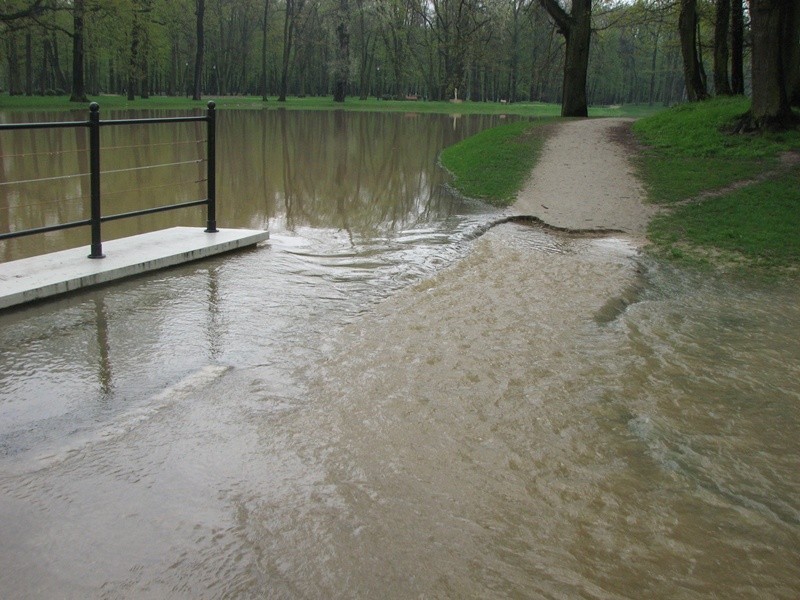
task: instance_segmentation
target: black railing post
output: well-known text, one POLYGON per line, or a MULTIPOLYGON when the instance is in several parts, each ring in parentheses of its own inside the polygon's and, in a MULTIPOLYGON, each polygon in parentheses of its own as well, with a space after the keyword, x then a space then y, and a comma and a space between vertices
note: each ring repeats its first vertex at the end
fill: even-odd
POLYGON ((216 219, 216 192, 215 165, 216 161, 215 152, 215 131, 216 125, 215 102, 209 100, 206 120, 207 122, 207 227, 205 231, 210 233, 217 232, 216 219))
POLYGON ((100 187, 100 124, 99 105, 95 102, 90 103, 89 134, 91 210, 91 252, 88 257, 94 259, 103 258, 101 232, 101 210, 100 187))

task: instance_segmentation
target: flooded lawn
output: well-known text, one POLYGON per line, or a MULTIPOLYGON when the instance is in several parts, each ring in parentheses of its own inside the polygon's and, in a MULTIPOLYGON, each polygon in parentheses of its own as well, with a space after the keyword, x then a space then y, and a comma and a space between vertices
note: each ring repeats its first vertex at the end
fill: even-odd
MULTIPOLYGON (((488 118, 272 112, 220 113, 220 226, 270 227, 271 241, 257 249, 163 272, 0 315, 0 588, 10 597, 529 598, 794 598, 800 586, 800 295, 795 283, 713 277, 675 270, 644 258, 624 236, 582 237, 506 223, 478 236, 498 213, 450 196, 435 161, 439 148, 492 123, 488 118)), ((183 213, 156 216, 140 228, 188 224, 183 213)), ((6 260, 32 251, 27 243, 0 247, 6 260)), ((48 238, 47 246, 79 245, 69 236, 48 238)), ((121 187, 156 187, 170 181, 130 181, 121 187)), ((19 224, 19 213, 7 208, 6 223, 19 224)), ((33 145, 23 140, 16 154, 29 154, 33 145)))

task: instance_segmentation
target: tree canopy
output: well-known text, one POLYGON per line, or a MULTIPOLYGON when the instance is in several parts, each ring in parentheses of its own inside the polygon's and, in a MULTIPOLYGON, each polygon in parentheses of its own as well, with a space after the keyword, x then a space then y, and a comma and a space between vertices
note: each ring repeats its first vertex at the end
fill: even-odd
POLYGON ((758 70, 749 69, 749 52, 764 50, 761 23, 776 23, 767 16, 772 5, 779 5, 781 84, 788 103, 800 100, 800 52, 797 1, 743 0, 7 0, 0 11, 3 44, 0 48, 0 88, 11 94, 71 94, 77 101, 96 94, 220 96, 229 95, 333 95, 342 102, 346 96, 448 100, 561 102, 564 115, 584 115, 587 104, 659 103, 664 105, 721 94, 749 92, 751 83, 759 95, 758 70))

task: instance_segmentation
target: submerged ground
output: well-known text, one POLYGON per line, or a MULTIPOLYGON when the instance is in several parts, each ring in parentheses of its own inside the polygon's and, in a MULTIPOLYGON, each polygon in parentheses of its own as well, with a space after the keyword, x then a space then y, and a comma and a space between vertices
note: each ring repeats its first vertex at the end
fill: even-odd
MULTIPOLYGON (((434 270, 372 303, 346 308, 357 284, 370 287, 370 266, 381 255, 360 250, 338 229, 339 254, 322 255, 312 243, 315 232, 275 235, 271 247, 196 269, 65 304, 40 320, 18 315, 15 335, 30 352, 53 354, 66 374, 75 357, 59 348, 74 338, 85 348, 101 347, 99 365, 87 364, 109 387, 94 405, 96 422, 41 445, 35 438, 43 419, 5 438, 1 478, 0 584, 11 596, 227 598, 793 598, 800 583, 800 387, 800 292, 792 285, 711 277, 680 270, 639 254, 649 214, 618 138, 626 122, 585 120, 561 123, 547 141, 540 164, 506 216, 528 215, 563 229, 620 230, 616 233, 566 233, 508 222, 469 242, 466 253, 434 270), (167 388, 153 375, 153 393, 134 411, 108 409, 154 372, 168 370, 190 355, 194 372, 167 388), (141 356, 141 331, 154 338, 155 357, 141 356), (137 371, 120 359, 151 364, 137 371)), ((434 246, 442 232, 408 229, 398 240, 401 263, 416 238, 434 246)))

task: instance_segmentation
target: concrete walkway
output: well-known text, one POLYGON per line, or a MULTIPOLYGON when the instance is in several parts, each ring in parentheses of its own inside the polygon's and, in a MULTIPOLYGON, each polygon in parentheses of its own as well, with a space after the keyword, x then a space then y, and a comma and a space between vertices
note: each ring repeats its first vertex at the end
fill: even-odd
POLYGON ((254 245, 269 238, 268 231, 241 229, 222 229, 215 233, 206 233, 202 228, 177 227, 169 229, 103 242, 104 259, 88 259, 89 247, 81 247, 0 264, 0 309, 38 300, 71 291, 120 279, 192 261, 254 245))

